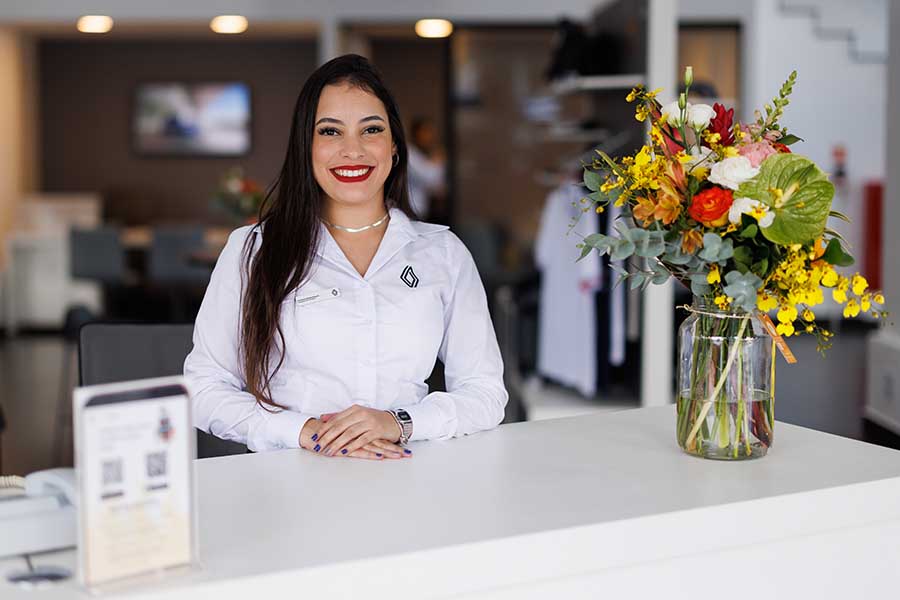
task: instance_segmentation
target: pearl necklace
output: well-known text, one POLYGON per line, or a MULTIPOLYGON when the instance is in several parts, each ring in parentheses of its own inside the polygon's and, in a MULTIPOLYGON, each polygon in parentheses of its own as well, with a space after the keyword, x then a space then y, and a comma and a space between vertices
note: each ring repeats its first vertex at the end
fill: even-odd
POLYGON ((321 220, 327 225, 335 229, 349 233, 359 233, 379 226, 385 222, 389 218, 389 213, 386 213, 383 217, 374 223, 358 228, 351 228, 333 224, 323 219, 321 220))

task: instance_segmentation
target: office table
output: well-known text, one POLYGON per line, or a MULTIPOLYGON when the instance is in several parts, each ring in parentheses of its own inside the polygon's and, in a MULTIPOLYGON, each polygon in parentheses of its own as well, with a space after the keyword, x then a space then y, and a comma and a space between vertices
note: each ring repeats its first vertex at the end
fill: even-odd
MULTIPOLYGON (((226 598, 434 598, 456 596, 479 598, 813 598, 869 598, 894 596, 900 576, 900 452, 781 423, 776 426, 775 445, 765 459, 739 463, 714 462, 687 456, 676 447, 674 406, 500 426, 497 430, 453 440, 410 444, 415 456, 410 460, 374 462, 325 457, 294 450, 202 460, 196 463, 201 570, 165 576, 121 593, 130 597, 167 599, 226 598)), ((0 590, 2 600, 87 597, 73 582, 37 592, 14 589, 3 580, 0 590)), ((74 551, 35 555, 34 565, 74 566, 74 551)), ((23 561, 4 561, 0 566, 4 574, 23 561)))

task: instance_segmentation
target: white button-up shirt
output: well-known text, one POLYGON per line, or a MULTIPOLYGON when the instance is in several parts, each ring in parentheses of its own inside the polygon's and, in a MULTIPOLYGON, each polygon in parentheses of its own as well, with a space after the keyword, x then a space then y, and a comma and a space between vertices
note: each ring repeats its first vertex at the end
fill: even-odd
POLYGON ((196 320, 192 350, 185 362, 185 376, 192 392, 195 426, 221 438, 241 442, 254 451, 299 447, 299 433, 307 420, 357 404, 383 410, 404 408, 413 420, 412 440, 448 438, 492 428, 502 420, 508 396, 502 381, 503 366, 482 283, 471 255, 459 239, 444 226, 412 221, 400 210, 391 209, 387 230, 365 276, 359 275, 323 224, 314 264, 306 281, 288 295, 281 307, 280 323, 285 339, 284 362, 271 383, 272 400, 288 409, 268 412, 245 389, 240 344, 242 250, 247 236, 260 231, 255 225, 234 230, 218 260, 196 320), (438 356, 445 365, 446 392, 429 392, 426 383, 438 356))

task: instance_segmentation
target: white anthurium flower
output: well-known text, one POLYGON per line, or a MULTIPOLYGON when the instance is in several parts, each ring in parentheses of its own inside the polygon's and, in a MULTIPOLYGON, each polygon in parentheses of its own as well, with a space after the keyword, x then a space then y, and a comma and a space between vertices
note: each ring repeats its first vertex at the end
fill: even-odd
POLYGON ((766 228, 772 225, 775 215, 768 206, 757 200, 744 197, 734 199, 729 211, 728 220, 733 224, 740 224, 742 214, 748 214, 754 217, 761 228, 766 228))
POLYGON ((713 108, 706 104, 694 104, 688 106, 687 115, 687 121, 693 130, 705 130, 709 125, 711 119, 715 116, 715 112, 713 108))
MULTIPOLYGON (((681 119, 681 109, 677 100, 667 104, 662 107, 662 115, 670 126, 675 127, 680 127, 683 123, 681 119)), ((688 105, 688 112, 690 109, 690 105, 688 105)))
POLYGON ((744 156, 726 158, 712 166, 708 180, 713 183, 732 190, 737 190, 740 184, 753 178, 759 173, 759 168, 753 167, 749 159, 744 156))

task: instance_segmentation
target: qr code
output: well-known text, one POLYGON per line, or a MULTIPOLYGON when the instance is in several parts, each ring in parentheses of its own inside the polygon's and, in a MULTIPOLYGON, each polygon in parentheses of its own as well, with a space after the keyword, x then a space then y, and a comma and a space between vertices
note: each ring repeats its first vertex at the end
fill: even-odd
POLYGON ((116 459, 102 462, 102 480, 104 485, 110 485, 121 484, 123 476, 122 459, 116 459))
POLYGON ((167 453, 163 451, 148 454, 146 457, 146 462, 147 476, 152 477, 165 476, 167 468, 167 453))

